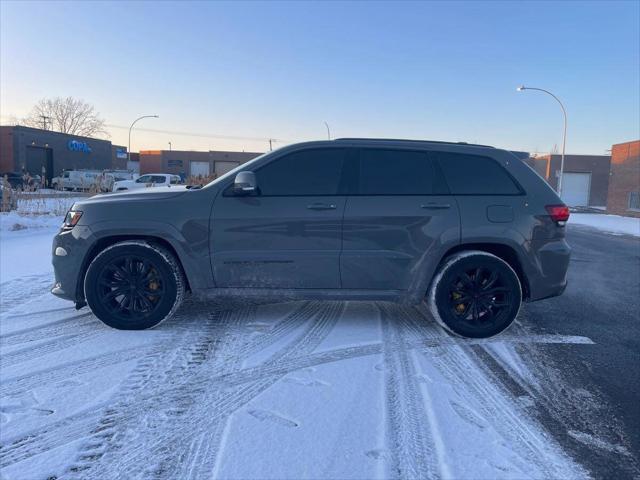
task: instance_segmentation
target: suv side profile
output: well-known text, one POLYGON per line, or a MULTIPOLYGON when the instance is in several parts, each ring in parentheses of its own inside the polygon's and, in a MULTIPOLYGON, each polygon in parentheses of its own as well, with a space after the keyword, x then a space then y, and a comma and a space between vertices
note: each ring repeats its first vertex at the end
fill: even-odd
POLYGON ((202 188, 174 187, 98 196, 74 204, 52 246, 56 283, 51 293, 75 302, 78 308, 86 304, 105 323, 118 329, 141 329, 154 327, 175 312, 187 291, 198 297, 234 296, 272 298, 383 300, 412 304, 427 303, 435 319, 449 331, 467 337, 488 337, 504 331, 515 319, 522 301, 534 301, 562 294, 565 288, 570 249, 565 240, 565 225, 570 213, 555 193, 530 167, 507 151, 480 145, 426 141, 368 139, 342 139, 295 144, 266 154, 244 164, 202 188))

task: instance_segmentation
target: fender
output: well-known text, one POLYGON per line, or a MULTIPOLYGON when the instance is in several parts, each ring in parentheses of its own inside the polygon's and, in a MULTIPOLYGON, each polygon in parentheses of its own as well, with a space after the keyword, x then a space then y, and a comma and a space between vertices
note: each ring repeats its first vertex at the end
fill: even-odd
POLYGON ((181 230, 168 223, 146 220, 127 221, 119 219, 93 223, 91 227, 93 244, 111 237, 140 238, 151 237, 167 242, 174 250, 184 270, 192 290, 201 290, 213 287, 213 278, 209 260, 209 241, 208 220, 203 226, 203 222, 196 220, 187 220, 181 226, 181 230))

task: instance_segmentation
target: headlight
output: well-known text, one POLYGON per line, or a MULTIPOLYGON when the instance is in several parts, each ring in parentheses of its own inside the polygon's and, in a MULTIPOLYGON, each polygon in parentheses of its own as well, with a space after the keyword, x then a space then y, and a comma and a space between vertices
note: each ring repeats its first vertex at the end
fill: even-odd
POLYGON ((62 226, 63 230, 69 230, 73 228, 78 222, 81 217, 83 212, 79 211, 69 211, 66 215, 64 222, 62 226))

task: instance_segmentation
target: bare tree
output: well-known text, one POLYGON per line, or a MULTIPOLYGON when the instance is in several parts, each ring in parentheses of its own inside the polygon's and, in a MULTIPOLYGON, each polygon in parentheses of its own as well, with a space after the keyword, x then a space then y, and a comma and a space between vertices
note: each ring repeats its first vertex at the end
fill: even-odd
POLYGON ((94 106, 87 103, 82 100, 69 97, 63 98, 57 97, 50 99, 42 99, 34 106, 30 114, 23 121, 24 125, 52 130, 79 136, 109 136, 105 128, 105 122, 95 110, 94 106))

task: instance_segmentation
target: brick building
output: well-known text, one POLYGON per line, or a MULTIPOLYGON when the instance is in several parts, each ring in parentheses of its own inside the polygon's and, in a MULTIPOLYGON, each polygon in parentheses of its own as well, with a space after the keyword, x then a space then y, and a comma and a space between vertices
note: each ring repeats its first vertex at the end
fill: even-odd
POLYGON ((631 216, 640 217, 640 140, 613 145, 612 150, 611 164, 607 205, 607 209, 609 213, 631 216))
POLYGON ((127 162, 127 147, 113 145, 110 141, 68 134, 23 126, 0 126, 0 174, 12 172, 28 172, 32 175, 40 175, 44 171, 48 183, 52 177, 60 175, 63 170, 82 169, 98 170, 115 169, 125 169, 127 162))
POLYGON ((155 173, 171 173, 178 174, 184 177, 195 176, 209 177, 214 176, 220 176, 230 170, 260 155, 258 152, 240 152, 218 151, 201 152, 195 151, 160 150, 142 150, 140 154, 140 174, 155 173))
MULTIPOLYGON (((570 206, 582 206, 605 207, 607 203, 611 157, 607 155, 565 155, 562 198, 565 203, 570 206)), ((562 155, 554 154, 532 157, 526 161, 556 190, 562 155)))

